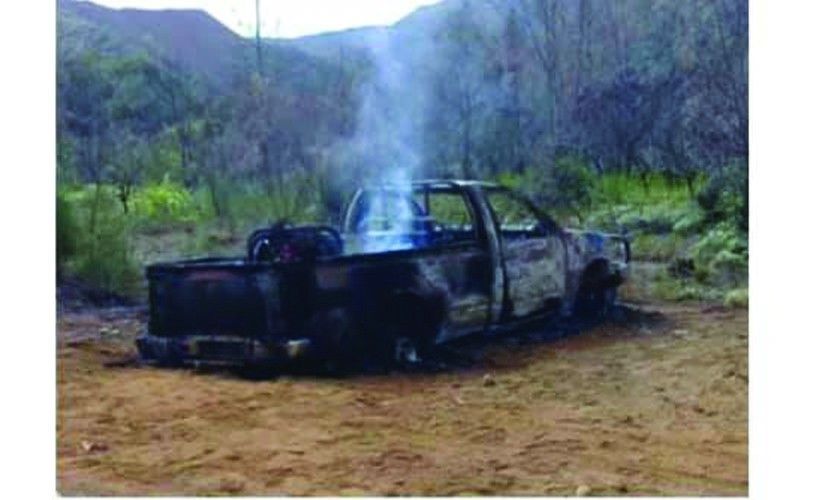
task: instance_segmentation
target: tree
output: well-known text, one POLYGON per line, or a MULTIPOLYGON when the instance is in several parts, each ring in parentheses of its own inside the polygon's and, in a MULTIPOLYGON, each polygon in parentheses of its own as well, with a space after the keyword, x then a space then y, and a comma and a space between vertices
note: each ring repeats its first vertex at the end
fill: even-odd
POLYGON ((667 106, 679 85, 679 79, 673 76, 652 80, 645 79, 631 70, 623 70, 613 81, 589 87, 579 98, 576 109, 575 119, 588 139, 588 146, 593 153, 611 161, 618 167, 628 169, 643 163, 639 150, 644 147, 662 113, 667 111, 667 106))
POLYGON ((560 95, 562 54, 559 41, 560 31, 564 24, 564 14, 561 8, 561 3, 557 0, 520 0, 521 14, 520 18, 526 30, 527 37, 530 41, 536 58, 545 78, 545 98, 547 133, 548 139, 547 148, 554 150, 557 145, 558 119, 558 107, 560 95))
POLYGON ((193 152, 192 125, 199 113, 200 104, 196 96, 198 85, 170 62, 154 60, 143 54, 118 61, 114 71, 118 82, 114 98, 111 104, 114 119, 122 122, 132 133, 150 139, 169 128, 174 131, 179 146, 180 158, 180 168, 186 174, 186 182, 193 182, 192 175, 188 175, 192 160, 193 152))
POLYGON ((103 58, 94 52, 86 52, 78 57, 64 62, 58 77, 58 114, 59 132, 65 137, 71 137, 78 143, 78 147, 74 149, 78 158, 77 164, 81 171, 82 178, 97 184, 103 182, 106 159, 107 142, 109 138, 111 120, 107 104, 114 94, 114 85, 112 80, 111 65, 103 58))
POLYGON ((528 97, 525 92, 524 83, 528 69, 528 53, 516 9, 510 8, 501 34, 494 50, 487 51, 494 58, 486 63, 493 66, 498 88, 493 94, 490 122, 490 127, 483 143, 484 156, 488 158, 493 172, 500 168, 510 168, 519 173, 523 171, 528 161, 531 144, 528 122, 533 114, 527 103, 528 97))
POLYGON ((440 149, 447 162, 460 166, 462 175, 467 178, 474 178, 475 148, 476 137, 487 101, 485 90, 484 67, 486 40, 478 25, 472 22, 472 8, 467 0, 449 18, 438 34, 440 38, 438 50, 440 63, 435 71, 432 83, 433 91, 431 95, 433 99, 432 116, 429 122, 429 140, 446 145, 440 149))
POLYGON ((144 139, 135 135, 128 131, 120 131, 121 135, 114 140, 119 144, 117 153, 111 164, 111 171, 109 176, 116 185, 119 200, 124 214, 129 214, 129 204, 136 187, 142 181, 144 172, 150 160, 150 144, 144 139))

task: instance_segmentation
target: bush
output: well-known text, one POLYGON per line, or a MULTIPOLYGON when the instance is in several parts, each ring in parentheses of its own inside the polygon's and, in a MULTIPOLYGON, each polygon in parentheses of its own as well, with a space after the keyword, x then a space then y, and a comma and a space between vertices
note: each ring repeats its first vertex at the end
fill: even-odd
POLYGON ((681 301, 706 301, 713 302, 723 300, 723 294, 717 289, 699 284, 686 279, 681 280, 672 278, 668 276, 657 277, 651 286, 651 296, 664 300, 681 301))
POLYGON ((537 204, 543 208, 564 214, 579 215, 591 205, 594 180, 593 174, 581 159, 571 156, 558 158, 550 167, 529 169, 515 183, 512 178, 507 178, 509 187, 517 187, 528 194, 537 204))
POLYGON ((203 219, 206 212, 194 199, 191 193, 184 186, 166 181, 144 187, 137 192, 132 203, 132 208, 139 224, 145 226, 165 226, 195 223, 203 219))
POLYGON ((725 167, 711 177, 708 182, 699 192, 696 198, 698 203, 704 214, 706 223, 729 222, 744 232, 748 229, 748 173, 745 163, 734 163, 725 167))
POLYGON ((59 200, 57 225, 59 249, 58 258, 62 265, 62 273, 71 274, 89 285, 105 290, 122 294, 133 294, 138 288, 140 275, 138 263, 134 259, 130 243, 129 219, 122 213, 114 192, 106 186, 80 188, 73 190, 59 191, 59 200))
MULTIPOLYGON (((592 209, 587 218, 587 226, 612 231, 621 231, 639 235, 662 235, 675 234, 681 236, 687 236, 698 231, 701 226, 702 216, 698 207, 693 202, 683 181, 657 173, 648 172, 637 175, 618 172, 604 174, 595 180, 592 195, 592 209)), ((700 185, 701 181, 697 179, 695 184, 700 185)))
POLYGON ((632 241, 632 250, 633 258, 637 260, 654 261, 669 261, 683 253, 685 242, 684 238, 676 234, 671 233, 665 235, 643 234, 639 234, 634 237, 632 241))
POLYGON ((703 216, 701 211, 693 210, 687 212, 674 223, 672 230, 675 234, 684 235, 690 235, 700 231, 704 224, 703 216))
POLYGON ((746 282, 748 266, 748 245, 746 237, 734 226, 726 221, 710 229, 694 246, 692 250, 695 267, 701 281, 705 281, 717 286, 736 286, 746 282))
POLYGON ((740 289, 734 289, 729 291, 726 295, 724 299, 724 304, 726 307, 737 308, 744 308, 748 307, 748 288, 742 288, 740 289))

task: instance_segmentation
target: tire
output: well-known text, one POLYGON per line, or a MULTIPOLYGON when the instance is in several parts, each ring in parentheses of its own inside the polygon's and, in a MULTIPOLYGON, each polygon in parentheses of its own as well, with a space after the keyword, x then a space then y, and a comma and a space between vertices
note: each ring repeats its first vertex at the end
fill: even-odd
POLYGON ((325 354, 324 363, 324 369, 327 374, 333 376, 340 377, 352 375, 358 373, 364 372, 367 368, 369 356, 366 344, 358 335, 349 334, 342 337, 339 342, 339 349, 325 354))
POLYGON ((606 260, 596 260, 587 267, 582 276, 581 284, 576 299, 575 309, 577 317, 588 319, 605 319, 613 312, 617 297, 617 287, 610 279, 611 274, 609 264, 606 260))
POLYGON ((576 312, 579 317, 587 319, 605 319, 611 316, 615 308, 618 292, 616 287, 600 288, 583 291, 576 304, 576 312))
POLYGON ((423 359, 420 355, 421 350, 417 342, 412 338, 404 336, 401 336, 394 339, 393 354, 393 360, 396 366, 413 366, 420 363, 423 359))
POLYGON ((389 310, 398 312, 387 319, 385 323, 387 331, 381 340, 383 345, 384 352, 383 356, 389 361, 391 367, 408 370, 421 366, 430 352, 445 316, 443 297, 439 295, 424 294, 420 296, 401 297, 399 302, 391 305, 389 310))
POLYGON ((316 321, 311 327, 312 331, 324 332, 322 336, 313 339, 313 343, 317 346, 317 353, 316 360, 320 362, 326 374, 334 376, 346 376, 361 371, 367 358, 367 349, 365 338, 358 334, 358 329, 350 322, 348 314, 344 309, 333 309, 317 316, 316 321))

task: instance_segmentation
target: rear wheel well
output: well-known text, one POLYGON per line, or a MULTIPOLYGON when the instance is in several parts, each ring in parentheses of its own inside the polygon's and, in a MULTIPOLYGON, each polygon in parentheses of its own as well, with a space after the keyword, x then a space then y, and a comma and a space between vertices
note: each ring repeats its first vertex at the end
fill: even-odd
POLYGON ((403 291, 392 295, 383 302, 379 320, 383 329, 387 329, 389 335, 409 337, 421 343, 431 342, 437 335, 446 315, 445 302, 440 293, 419 293, 412 291, 403 291))

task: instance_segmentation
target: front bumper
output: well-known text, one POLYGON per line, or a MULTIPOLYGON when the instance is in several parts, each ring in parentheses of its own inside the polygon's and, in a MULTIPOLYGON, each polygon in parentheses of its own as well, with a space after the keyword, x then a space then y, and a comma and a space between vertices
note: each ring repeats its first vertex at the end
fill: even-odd
POLYGON ((136 339, 136 343, 140 356, 144 361, 162 364, 200 364, 223 365, 242 365, 287 362, 304 357, 309 353, 311 346, 310 340, 305 338, 267 342, 257 339, 227 336, 193 335, 177 337, 163 337, 146 334, 136 339))

